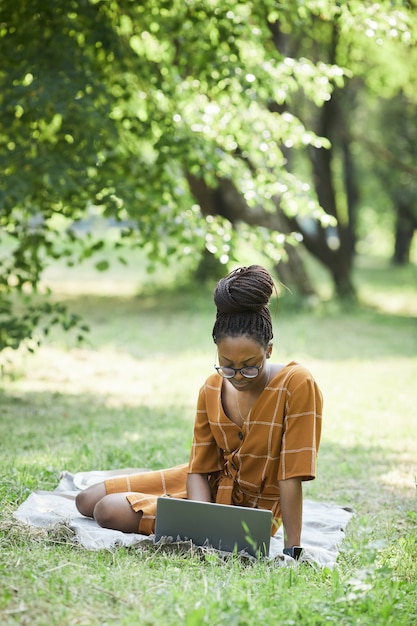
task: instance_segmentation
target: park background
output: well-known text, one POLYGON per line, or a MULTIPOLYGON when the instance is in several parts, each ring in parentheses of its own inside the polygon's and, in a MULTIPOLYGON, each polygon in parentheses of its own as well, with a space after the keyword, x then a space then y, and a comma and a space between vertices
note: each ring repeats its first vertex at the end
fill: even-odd
POLYGON ((415 2, 236 2, 72 1, 69 7, 59 2, 3 2, 0 7, 1 96, 0 157, 4 183, 0 195, 1 502, 0 615, 3 624, 283 624, 417 624, 416 580, 417 532, 415 405, 417 372, 416 113, 415 65, 417 24, 415 2), (14 520, 13 513, 34 489, 55 489, 61 472, 139 466, 157 469, 188 460, 197 391, 212 368, 216 352, 210 336, 214 317, 212 292, 216 279, 239 264, 262 263, 276 276, 279 295, 270 305, 275 329, 274 356, 277 361, 298 360, 311 369, 325 396, 324 429, 316 481, 305 486, 305 496, 355 509, 335 570, 277 568, 271 563, 246 564, 239 561, 147 550, 81 551, 64 533, 31 530, 14 520))

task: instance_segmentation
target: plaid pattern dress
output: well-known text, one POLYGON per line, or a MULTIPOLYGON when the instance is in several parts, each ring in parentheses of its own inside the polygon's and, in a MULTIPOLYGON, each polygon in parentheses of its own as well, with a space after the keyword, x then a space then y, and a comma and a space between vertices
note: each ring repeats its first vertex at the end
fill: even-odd
POLYGON ((214 502, 267 509, 272 511, 274 517, 273 534, 280 524, 280 510, 279 481, 296 477, 307 481, 316 477, 316 458, 321 435, 322 395, 315 381, 308 370, 299 364, 292 362, 282 369, 268 384, 258 398, 243 425, 239 427, 227 417, 222 406, 221 393, 223 378, 216 373, 209 377, 199 393, 192 448, 189 463, 167 469, 111 479, 105 482, 107 493, 124 492, 133 509, 143 513, 138 532, 150 535, 154 530, 157 497, 166 494, 180 498, 187 498, 186 481, 188 473, 208 474, 214 502))
POLYGON ((200 392, 189 469, 189 473, 205 473, 210 475, 213 497, 216 502, 272 510, 275 521, 274 530, 280 525, 280 508, 279 481, 296 477, 306 480, 314 479, 316 474, 316 458, 320 440, 322 417, 322 395, 309 370, 292 361, 273 378, 261 393, 243 425, 239 427, 228 419, 223 410, 221 398, 222 378, 216 374, 210 377, 200 392))

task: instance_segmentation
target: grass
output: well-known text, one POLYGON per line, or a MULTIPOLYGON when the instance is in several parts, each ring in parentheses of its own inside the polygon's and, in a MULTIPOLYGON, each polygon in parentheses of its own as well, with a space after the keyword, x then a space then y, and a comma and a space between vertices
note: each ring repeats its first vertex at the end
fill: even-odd
POLYGON ((305 485, 306 497, 353 507, 356 512, 342 545, 337 570, 316 570, 307 566, 285 569, 264 561, 247 565, 233 558, 223 562, 211 555, 160 552, 153 548, 90 552, 76 548, 63 534, 30 529, 16 522, 11 514, 33 489, 54 489, 63 468, 71 471, 142 466, 158 468, 186 461, 190 445, 196 396, 201 383, 212 368, 215 353, 210 337, 213 315, 209 288, 174 290, 169 283, 162 292, 143 286, 143 276, 132 268, 98 279, 89 268, 75 278, 58 267, 47 276, 55 292, 86 318, 92 329, 88 344, 76 348, 72 337, 55 332, 35 355, 11 354, 0 394, 1 497, 0 622, 6 626, 14 624, 44 626, 126 624, 197 626, 201 624, 220 625, 272 624, 403 625, 417 624, 417 500, 416 496, 417 440, 415 433, 415 382, 417 378, 417 315, 416 268, 392 268, 380 260, 360 259, 356 274, 362 305, 348 311, 330 301, 311 309, 296 309, 287 293, 276 315, 275 361, 301 360, 312 370, 325 395, 325 420, 317 480, 305 485))

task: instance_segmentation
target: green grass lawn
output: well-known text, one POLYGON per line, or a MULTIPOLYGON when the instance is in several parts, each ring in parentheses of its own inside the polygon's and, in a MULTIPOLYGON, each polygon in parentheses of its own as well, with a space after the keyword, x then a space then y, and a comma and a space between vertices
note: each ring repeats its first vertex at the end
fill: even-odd
POLYGON ((136 265, 98 276, 90 270, 66 272, 53 267, 47 277, 57 295, 85 317, 91 328, 89 341, 77 348, 73 337, 55 332, 35 355, 10 354, 0 392, 1 499, 0 624, 45 625, 216 625, 283 624, 290 625, 417 624, 417 453, 416 414, 417 344, 417 268, 393 268, 383 261, 360 259, 356 275, 362 305, 348 310, 330 301, 311 309, 295 307, 286 293, 276 311, 273 305, 275 331, 274 356, 276 361, 300 360, 312 370, 325 396, 324 427, 317 480, 305 485, 306 497, 353 507, 356 513, 348 528, 336 570, 316 570, 311 567, 279 568, 266 561, 246 565, 235 558, 223 562, 215 557, 156 552, 153 548, 90 552, 72 546, 66 537, 27 528, 14 520, 12 513, 34 489, 53 489, 58 483, 60 471, 136 467, 159 468, 188 460, 197 391, 212 369, 216 351, 210 337, 214 314, 210 288, 173 290, 168 279, 163 291, 152 290, 150 281, 136 265))

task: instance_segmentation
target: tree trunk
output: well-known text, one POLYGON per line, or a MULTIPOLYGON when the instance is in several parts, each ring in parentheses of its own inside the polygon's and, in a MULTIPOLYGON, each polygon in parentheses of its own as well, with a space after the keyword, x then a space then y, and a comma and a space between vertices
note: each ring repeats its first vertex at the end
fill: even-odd
MULTIPOLYGON (((318 223, 316 229, 311 233, 302 229, 304 243, 308 250, 328 268, 333 278, 337 295, 342 299, 356 299, 356 292, 351 275, 353 255, 353 248, 351 228, 349 222, 342 223, 337 207, 336 196, 333 179, 332 164, 334 157, 334 147, 327 149, 319 148, 310 151, 311 162, 313 171, 313 176, 316 194, 320 204, 327 213, 338 219, 338 226, 332 232, 328 228, 326 232, 318 223)), ((329 100, 320 112, 321 120, 319 126, 319 134, 328 137, 332 142, 335 134, 334 128, 337 124, 337 119, 340 112, 336 101, 329 100)))
POLYGON ((400 202, 397 203, 394 252, 392 260, 395 265, 407 265, 410 261, 410 253, 411 245, 415 229, 416 229, 416 223, 410 218, 410 214, 407 207, 406 207, 400 202))
POLYGON ((349 234, 347 230, 339 226, 334 232, 333 243, 329 245, 328 238, 325 231, 317 224, 315 229, 310 231, 300 228, 303 235, 303 242, 306 249, 328 269, 332 277, 337 297, 342 300, 349 300, 356 301, 357 297, 356 290, 352 280, 352 255, 348 244, 349 234))
MULTIPOLYGON (((202 180, 188 173, 188 180, 191 192, 197 200, 204 215, 220 215, 234 224, 240 221, 255 226, 262 226, 280 233, 289 234, 292 230, 286 217, 278 206, 276 213, 269 213, 260 208, 256 210, 250 209, 232 181, 225 179, 219 179, 217 189, 212 189, 202 180)), ((295 286, 300 295, 304 297, 315 295, 315 291, 298 250, 292 245, 284 244, 285 250, 288 256, 288 260, 280 263, 276 266, 277 273, 284 285, 295 286)))
POLYGON ((356 236, 357 210, 359 199, 359 191, 357 183, 357 179, 355 170, 354 161, 351 150, 351 142, 349 137, 343 137, 342 142, 343 161, 344 181, 344 185, 346 193, 346 197, 348 214, 348 219, 349 239, 348 244, 350 248, 350 252, 352 256, 355 254, 356 246, 356 236))
POLYGON ((303 298, 309 298, 316 295, 316 291, 313 286, 302 259, 297 248, 291 245, 285 245, 287 256, 287 260, 283 260, 274 267, 282 284, 286 287, 292 290, 296 290, 299 295, 303 298))
POLYGON ((210 252, 205 248, 202 253, 200 260, 193 274, 196 281, 201 284, 204 284, 211 280, 218 280, 224 273, 224 265, 210 252))

